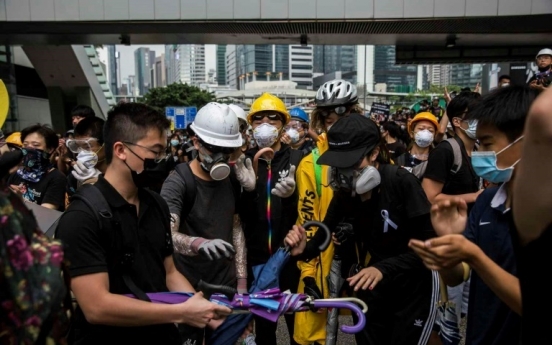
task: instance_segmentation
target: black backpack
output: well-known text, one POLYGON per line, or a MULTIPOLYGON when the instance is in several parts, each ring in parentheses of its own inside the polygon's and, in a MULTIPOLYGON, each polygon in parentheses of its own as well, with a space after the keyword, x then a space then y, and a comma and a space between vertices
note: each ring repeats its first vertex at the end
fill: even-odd
MULTIPOLYGON (((120 221, 112 212, 108 202, 98 188, 92 184, 85 184, 80 187, 75 194, 71 197, 71 201, 80 200, 90 208, 96 219, 101 233, 107 237, 111 244, 115 247, 118 254, 114 259, 117 270, 121 272, 125 284, 134 295, 141 300, 146 301, 151 301, 144 291, 138 288, 130 276, 130 269, 134 261, 137 240, 136 235, 125 230, 120 221), (106 228, 112 230, 108 232, 106 228)), ((163 215, 163 224, 166 229, 170 227, 170 215, 167 208, 161 206, 165 201, 160 195, 152 191, 145 189, 155 201, 156 207, 159 207, 163 215)), ((169 245, 170 239, 168 238, 165 242, 169 245)), ((171 236, 170 231, 166 236, 171 236)))

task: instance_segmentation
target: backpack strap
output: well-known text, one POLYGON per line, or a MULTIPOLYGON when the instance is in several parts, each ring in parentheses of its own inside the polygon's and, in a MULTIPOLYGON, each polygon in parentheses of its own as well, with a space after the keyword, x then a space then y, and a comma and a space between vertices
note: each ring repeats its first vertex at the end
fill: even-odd
MULTIPOLYGON (((113 214, 108 202, 98 188, 92 184, 85 184, 80 187, 72 197, 72 200, 80 200, 90 208, 98 222, 98 224, 100 231, 104 229, 104 222, 109 221, 116 226, 122 224, 119 222, 113 221, 113 214)), ((134 252, 123 252, 116 263, 121 267, 123 281, 127 287, 138 299, 149 302, 151 301, 144 291, 136 285, 130 276, 130 268, 134 260, 134 252)), ((125 237, 125 231, 121 228, 122 237, 125 237)), ((129 239, 124 238, 121 240, 125 241, 129 239)))
POLYGON ((462 165, 462 155, 461 148, 455 137, 446 140, 451 146, 453 151, 454 159, 453 164, 450 171, 453 174, 457 174, 460 169, 462 165))
POLYGON ((177 165, 175 170, 182 179, 184 181, 185 187, 183 204, 183 208, 181 211, 180 219, 182 221, 187 218, 192 209, 196 199, 197 192, 195 180, 194 176, 188 163, 182 163, 177 165))
POLYGON ((321 197, 322 189, 322 176, 321 178, 322 173, 322 169, 321 165, 317 164, 317 161, 320 156, 319 150, 317 146, 316 148, 314 148, 312 152, 313 156, 313 163, 315 179, 317 191, 317 195, 321 197))

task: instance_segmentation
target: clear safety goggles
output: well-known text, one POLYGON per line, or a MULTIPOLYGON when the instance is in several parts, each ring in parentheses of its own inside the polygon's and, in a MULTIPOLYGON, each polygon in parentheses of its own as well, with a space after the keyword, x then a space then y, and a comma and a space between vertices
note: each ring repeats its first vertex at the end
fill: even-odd
POLYGON ((299 121, 293 120, 289 122, 288 125, 286 125, 285 129, 286 131, 292 129, 299 130, 304 128, 303 123, 299 121))
POLYGON ((67 139, 66 141, 66 145, 69 150, 74 153, 78 153, 82 151, 93 151, 92 148, 93 142, 98 142, 98 139, 94 138, 90 138, 86 139, 67 139))

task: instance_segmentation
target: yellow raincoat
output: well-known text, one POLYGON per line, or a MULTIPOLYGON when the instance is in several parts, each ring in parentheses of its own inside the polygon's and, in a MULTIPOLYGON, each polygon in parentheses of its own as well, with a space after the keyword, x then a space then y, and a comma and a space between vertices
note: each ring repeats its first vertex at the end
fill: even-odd
MULTIPOLYGON (((299 195, 298 209, 299 215, 297 222, 299 225, 311 220, 323 221, 334 192, 328 185, 327 177, 329 167, 316 164, 317 158, 328 149, 326 134, 322 134, 319 138, 316 148, 307 156, 303 158, 297 169, 296 176, 296 184, 299 195)), ((327 310, 317 313, 309 311, 295 314, 294 340, 301 345, 306 345, 316 342, 320 344, 325 344, 326 332, 327 310)), ((331 242, 329 248, 321 253, 319 257, 307 262, 299 261, 298 266, 301 271, 301 278, 299 283, 298 292, 303 293, 304 289, 303 278, 308 276, 315 278, 319 287, 325 298, 330 297, 326 278, 329 274, 334 253, 334 246, 331 242)), ((307 235, 309 239, 314 235, 314 231, 307 229, 307 235)))

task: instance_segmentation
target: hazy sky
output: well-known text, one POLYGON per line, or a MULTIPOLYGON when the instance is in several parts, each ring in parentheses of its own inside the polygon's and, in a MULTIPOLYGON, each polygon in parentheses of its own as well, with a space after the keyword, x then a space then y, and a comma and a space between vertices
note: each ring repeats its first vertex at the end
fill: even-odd
MULTIPOLYGON (((159 56, 165 52, 165 45, 132 45, 128 46, 122 45, 116 45, 116 48, 120 55, 121 66, 118 67, 121 69, 120 74, 122 81, 120 82, 125 83, 129 75, 135 75, 134 51, 141 47, 146 47, 156 52, 156 56, 159 56)), ((206 45, 205 51, 206 59, 206 73, 211 69, 216 69, 216 45, 206 45)), ((107 49, 103 48, 100 52, 100 60, 107 64, 107 49)))

